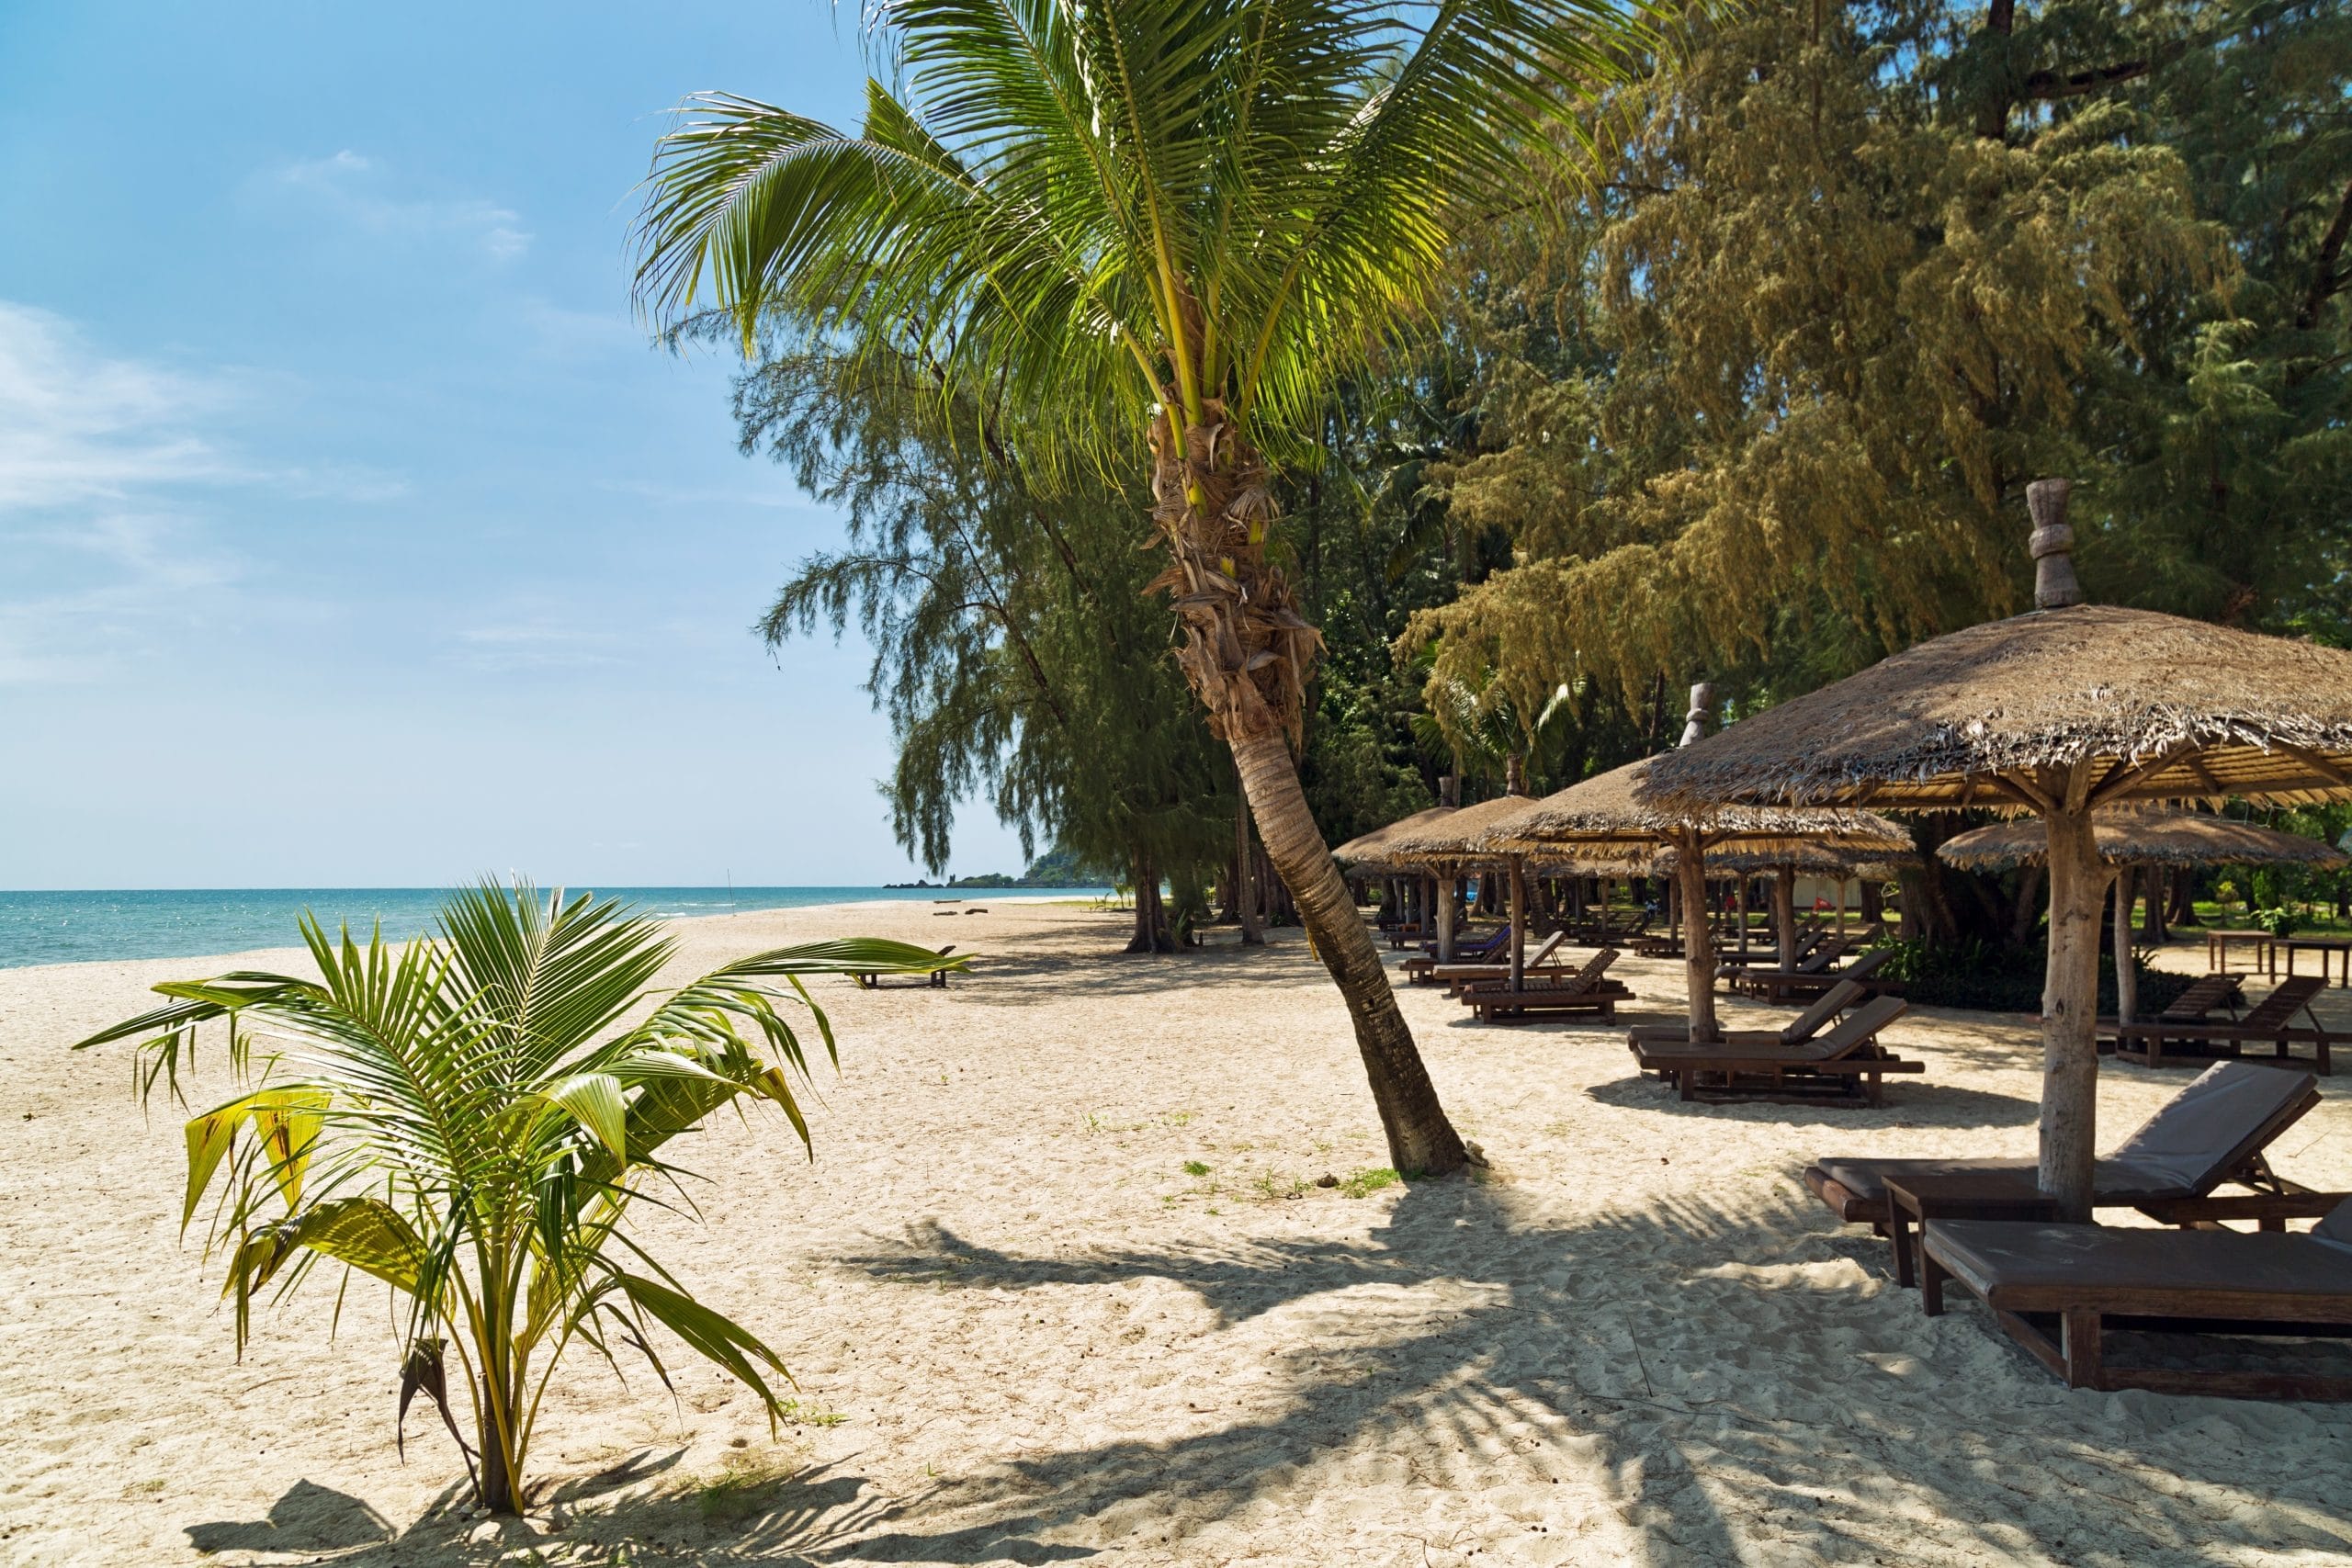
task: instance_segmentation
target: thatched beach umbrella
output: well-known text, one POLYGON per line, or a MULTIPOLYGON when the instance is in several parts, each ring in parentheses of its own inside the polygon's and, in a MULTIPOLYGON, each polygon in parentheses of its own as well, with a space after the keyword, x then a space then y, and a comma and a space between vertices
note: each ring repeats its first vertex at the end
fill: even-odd
MULTIPOLYGON (((2129 959, 2132 868, 2145 863, 2177 868, 2213 865, 2290 864, 2320 869, 2341 867, 2350 857, 2327 842, 2208 814, 2177 810, 2118 808, 2097 813, 2093 826, 2097 855, 2102 863, 2117 868, 2113 907, 2120 1023, 2134 1022, 2137 976, 2129 959)), ((1999 871, 2046 859, 2048 841, 2047 827, 2036 818, 2015 818, 1962 833, 1939 846, 1938 856, 1962 868, 1999 871)))
MULTIPOLYGON (((1529 857, 1521 852, 1489 846, 1488 829, 1530 806, 1530 796, 1507 795, 1459 809, 1444 819, 1392 836, 1385 850, 1391 863, 1414 866, 1450 880, 1481 869, 1500 868, 1508 873, 1510 978, 1515 985, 1522 977, 1526 931, 1524 873, 1529 857)), ((1440 957, 1451 958, 1451 896, 1443 901, 1440 957)), ((1535 858, 1561 864, 1563 869, 1582 868, 1565 854, 1535 858)))
POLYGON ((1697 745, 1659 758, 1645 784, 1646 799, 1696 812, 1732 803, 1865 804, 1901 810, 1980 806, 2039 815, 2049 827, 2050 941, 2043 1017, 2045 1070, 2041 1145, 2041 1183, 2070 1218, 2087 1218, 2092 1184, 2098 1062, 2094 1043, 2098 908, 2105 878, 2094 847, 2092 811, 2132 799, 2247 798, 2297 804, 2352 798, 2352 653, 2143 611, 2084 604, 2072 570, 2064 480, 2030 485, 2037 610, 1921 643, 1844 681, 1760 713, 1697 745))
MULTIPOLYGON (((1399 835, 1442 822, 1457 809, 1450 805, 1442 805, 1421 810, 1336 846, 1331 852, 1334 861, 1354 874, 1375 875, 1393 880, 1405 874, 1406 869, 1390 861, 1386 847, 1399 835)), ((1441 913, 1441 941, 1450 944, 1451 908, 1441 913)))
MULTIPOLYGON (((1684 943, 1690 1000, 1690 1039, 1701 1042, 1717 1037, 1713 1006, 1714 954, 1705 915, 1706 855, 1717 847, 1830 840, 1855 850, 1894 855, 1910 851, 1912 839, 1900 827, 1860 810, 1760 807, 1699 812, 1649 804, 1638 793, 1646 775, 1664 759, 1653 757, 1610 771, 1534 802, 1489 829, 1487 840, 1492 849, 1519 852, 1650 853, 1661 848, 1678 851, 1677 875, 1686 916, 1684 943)), ((1703 730, 1712 689, 1703 683, 1692 687, 1684 745, 1693 744, 1703 730)), ((1788 928, 1784 923, 1781 939, 1787 953, 1788 928)))
MULTIPOLYGON (((1794 886, 1798 874, 1832 877, 1843 881, 1857 877, 1887 877, 1899 865, 1917 862, 1909 848, 1896 854, 1876 840, 1842 849, 1833 838, 1741 840, 1706 852, 1705 863, 1709 874, 1731 874, 1738 880, 1741 950, 1747 951, 1747 880, 1761 874, 1773 877, 1773 922, 1780 969, 1788 973, 1795 968, 1794 886)), ((1669 848, 1655 857, 1653 875, 1677 877, 1679 856, 1669 848)))

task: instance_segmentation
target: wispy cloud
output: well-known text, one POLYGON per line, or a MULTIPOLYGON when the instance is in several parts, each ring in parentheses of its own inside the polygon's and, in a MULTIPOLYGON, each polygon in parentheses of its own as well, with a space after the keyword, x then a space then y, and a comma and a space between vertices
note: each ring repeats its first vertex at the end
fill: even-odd
POLYGON ((54 313, 0 300, 0 686, 90 680, 141 655, 148 632, 164 620, 193 618, 198 594, 231 588, 248 575, 245 560, 218 540, 210 514, 231 496, 266 487, 277 493, 363 501, 398 491, 397 479, 335 466, 315 468, 270 464, 247 457, 227 433, 259 416, 254 379, 226 369, 199 373, 105 354, 54 313))
POLYGON ((446 656, 448 662, 484 672, 573 669, 615 665, 622 661, 618 641, 608 633, 585 629, 544 613, 529 613, 494 623, 460 628, 454 634, 454 646, 446 656))
POLYGON ((434 197, 400 193, 389 171, 375 160, 346 148, 326 157, 292 161, 268 170, 266 181, 277 189, 293 194, 357 229, 377 236, 453 240, 501 263, 521 256, 533 241, 518 212, 492 201, 475 197, 434 197))

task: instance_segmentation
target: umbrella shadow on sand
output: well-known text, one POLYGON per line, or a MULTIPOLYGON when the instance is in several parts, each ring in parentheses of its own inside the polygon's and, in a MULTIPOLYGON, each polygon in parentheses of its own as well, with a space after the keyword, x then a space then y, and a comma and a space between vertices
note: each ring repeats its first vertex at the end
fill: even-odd
MULTIPOLYGON (((1368 1449, 1403 1457, 1438 1518, 1443 1499, 1515 1486, 1539 1499, 1562 1478, 1599 1486, 1603 1500, 1578 1552, 1539 1560, 1582 1561, 1613 1533, 1615 1555, 1658 1563, 1903 1560, 1917 1530, 1932 1529, 1951 1555, 2145 1563, 2275 1551, 2352 1551, 2352 1425, 2224 1402, 2068 1393, 2008 1345, 1970 1303, 1934 1321, 1884 1278, 1883 1246, 1783 1192, 1741 1211, 1676 1195, 1595 1220, 1552 1224, 1509 1187, 1442 1180, 1412 1186, 1372 1235, 1029 1258, 975 1246, 933 1225, 850 1266, 916 1287, 1007 1291, 1167 1280, 1196 1293, 1226 1328, 1281 1309, 1301 1331, 1271 1362, 1270 1393, 1234 1423, 1198 1435, 1083 1446, 943 1481, 922 1510, 929 1517, 1002 1517, 1029 1536, 1129 1528, 1110 1548, 1182 1551, 1182 1532, 1274 1497, 1301 1502, 1350 1486, 1341 1467, 1368 1449), (2267 1431, 2305 1427, 2290 1502, 2267 1431)), ((1530 1521, 1454 1541, 1512 1560, 1546 1528, 1530 1521)), ((913 1532, 892 1536, 886 1551, 958 1560, 913 1532)), ((1450 1564, 1442 1529, 1423 1555, 1450 1564)))

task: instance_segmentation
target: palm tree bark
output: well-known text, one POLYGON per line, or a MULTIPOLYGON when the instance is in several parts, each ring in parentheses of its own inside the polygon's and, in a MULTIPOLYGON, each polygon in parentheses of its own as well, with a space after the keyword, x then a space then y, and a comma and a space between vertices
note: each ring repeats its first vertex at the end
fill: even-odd
POLYGON ((1444 1114, 1377 953, 1305 799, 1291 746, 1302 734, 1306 683, 1322 639, 1296 610, 1291 582, 1265 548, 1276 518, 1272 473, 1216 398, 1187 398, 1181 387, 1168 387, 1151 430, 1153 521, 1173 559, 1151 587, 1170 593, 1183 636, 1176 655, 1189 683, 1204 703, 1210 727, 1231 749, 1261 842, 1316 949, 1344 998, 1396 1170, 1442 1174, 1469 1164, 1468 1151, 1444 1114))
POLYGON ((1393 1167, 1401 1173, 1440 1174, 1468 1164, 1468 1153, 1445 1114, 1396 1002, 1376 947, 1352 904, 1306 803, 1285 738, 1279 731, 1230 739, 1230 744, 1262 843, 1289 892, 1316 952, 1343 995, 1386 1139, 1393 1167))

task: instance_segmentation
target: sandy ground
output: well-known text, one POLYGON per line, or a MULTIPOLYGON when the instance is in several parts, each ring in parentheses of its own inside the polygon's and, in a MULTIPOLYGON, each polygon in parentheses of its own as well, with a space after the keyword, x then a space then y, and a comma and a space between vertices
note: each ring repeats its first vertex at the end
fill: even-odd
MULTIPOLYGON (((2065 1392, 1999 1336, 1972 1302, 1932 1322, 1889 1280, 1883 1245, 1832 1222, 1794 1179, 1820 1153, 2030 1153, 2038 1079, 2030 1020, 1914 1013, 1889 1039, 1931 1064, 1879 1111, 1686 1106, 1634 1076, 1619 1035, 1555 1025, 1476 1028, 1428 991, 1405 1000, 1449 1109, 1496 1161, 1492 1178, 1349 1194, 1311 1185, 1386 1164, 1340 1005, 1293 933, 1267 952, 1121 958, 1113 917, 1002 903, 952 921, 901 904, 741 916, 683 927, 689 968, 773 943, 854 931, 961 942, 985 966, 951 990, 826 988, 844 1041, 808 1164, 780 1118, 718 1122, 686 1160, 709 1179, 704 1227, 644 1214, 653 1253, 786 1355, 808 1417, 772 1438, 753 1399, 694 1364, 671 1396, 643 1375, 623 1387, 592 1357, 572 1362, 540 1450, 537 1517, 525 1524, 465 1518, 455 1450, 435 1426, 412 1420, 405 1463, 393 1450, 394 1357, 381 1293, 356 1287, 333 1340, 334 1280, 257 1322, 242 1365, 200 1247, 176 1240, 180 1117, 133 1105, 127 1047, 72 1055, 65 1042, 145 1005, 144 986, 232 966, 213 960, 0 970, 0 1054, 11 1088, 0 1212, 0 1561, 25 1564, 334 1562, 363 1564, 769 1562, 1502 1563, 2312 1563, 2352 1561, 2352 1414, 2336 1408, 2065 1392)), ((2352 1188, 2352 1096, 2336 1096, 2289 1134, 2277 1164, 2311 1184, 2352 1188)), ((2102 1131, 2114 1138, 2187 1078, 2109 1066, 2102 1131)), ((1678 1010, 1679 965, 1626 963, 1645 1018, 1678 1010)))

